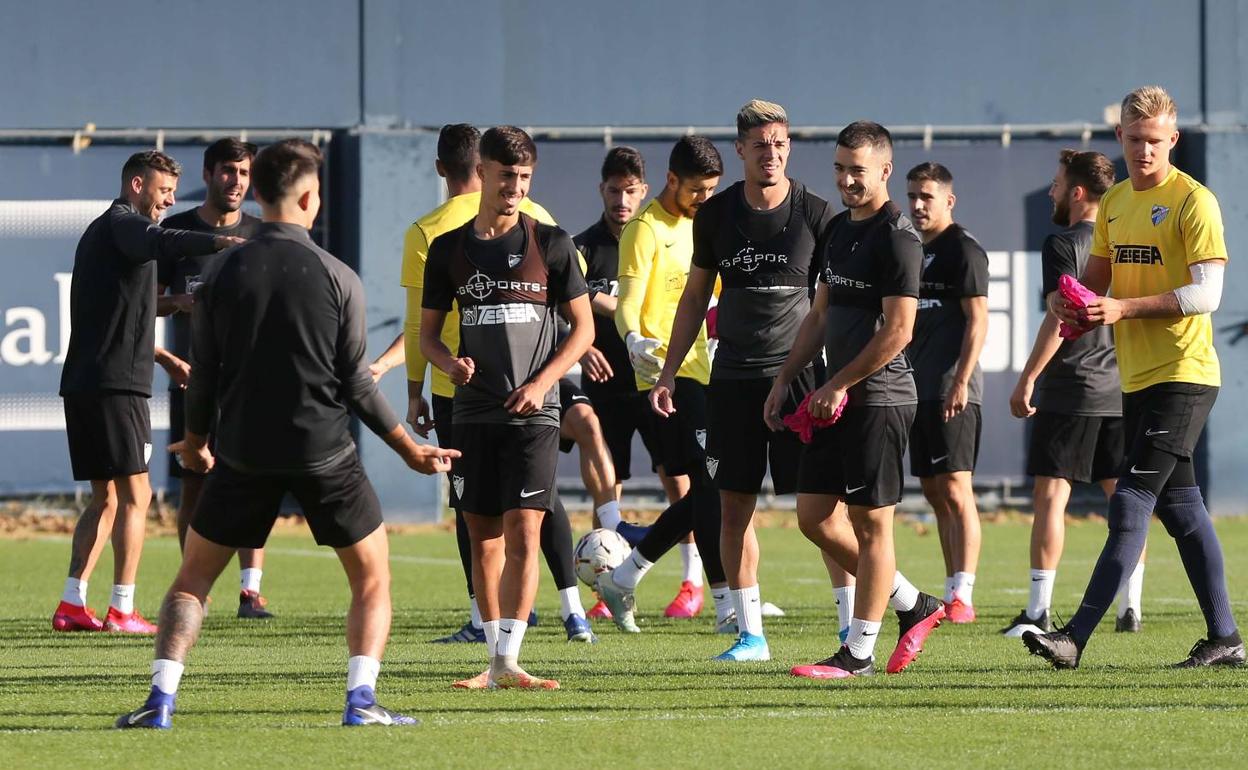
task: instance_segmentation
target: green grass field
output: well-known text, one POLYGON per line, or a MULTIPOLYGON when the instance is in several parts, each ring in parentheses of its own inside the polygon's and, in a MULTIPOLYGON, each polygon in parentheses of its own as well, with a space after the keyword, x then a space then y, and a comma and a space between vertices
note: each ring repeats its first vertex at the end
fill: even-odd
MULTIPOLYGON (((450 681, 477 673, 484 665, 484 646, 427 644, 464 621, 461 578, 450 533, 393 536, 394 628, 378 691, 384 704, 421 717, 419 728, 346 730, 338 726, 345 680, 344 614, 349 594, 333 555, 299 534, 272 540, 263 586, 279 619, 255 624, 234 619, 237 571, 227 570, 183 682, 173 732, 113 731, 114 717, 139 705, 147 691, 151 641, 102 635, 53 635, 49 620, 61 586, 69 546, 66 538, 0 541, 0 766, 187 767, 223 766, 634 767, 720 766, 921 767, 929 766, 1224 767, 1248 765, 1248 670, 1169 672, 1164 665, 1180 660, 1205 630, 1172 545, 1161 528, 1155 525, 1144 593, 1144 634, 1114 635, 1110 618, 1075 672, 1054 672, 996 631, 1026 602, 1028 525, 1021 521, 986 525, 976 596, 980 622, 970 627, 943 626, 933 634, 922 657, 904 675, 820 684, 789 677, 788 668, 835 651, 835 614, 821 561, 795 528, 763 530, 762 596, 789 611, 767 627, 773 662, 732 666, 708 661, 731 641, 712 633, 713 617, 680 622, 661 619, 662 608, 677 587, 679 558, 675 553, 653 570, 638 595, 644 634, 626 639, 608 623, 596 625, 602 643, 591 647, 565 644, 553 588, 545 572, 538 601, 542 624, 527 635, 522 659, 532 672, 562 679, 563 690, 543 693, 451 691, 450 681)), ((1103 523, 1073 523, 1054 601, 1064 617, 1075 607, 1103 538, 1103 523)), ((943 573, 935 534, 898 525, 899 565, 921 588, 940 590, 943 573)), ((139 608, 152 617, 177 562, 176 540, 158 537, 148 544, 138 590, 139 608)), ((1248 519, 1218 522, 1237 614, 1248 618, 1248 519)), ((105 557, 91 586, 90 603, 103 611, 112 565, 105 557)), ((877 656, 887 657, 896 628, 890 612, 877 656)))

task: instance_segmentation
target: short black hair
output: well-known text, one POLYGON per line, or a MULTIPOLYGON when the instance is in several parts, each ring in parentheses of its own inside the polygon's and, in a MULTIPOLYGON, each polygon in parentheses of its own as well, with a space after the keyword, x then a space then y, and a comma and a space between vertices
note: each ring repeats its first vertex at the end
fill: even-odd
POLYGON ((668 169, 680 179, 714 177, 723 176, 723 165, 721 157, 713 142, 707 137, 695 135, 686 135, 677 140, 671 151, 668 169))
POLYGON ((479 153, 482 159, 492 160, 507 166, 535 166, 537 162, 537 151, 535 143, 526 132, 515 126, 505 125, 488 129, 482 136, 479 145, 479 153))
POLYGON ((643 157, 637 149, 629 146, 616 146, 608 151, 602 165, 601 172, 601 178, 603 182, 613 177, 635 177, 645 182, 645 162, 643 157))
POLYGON ((439 133, 437 148, 437 157, 447 175, 458 181, 468 180, 474 172, 478 156, 478 149, 481 133, 475 126, 466 123, 444 124, 439 133))
POLYGON ((154 150, 136 152, 128 158, 122 169, 122 179, 123 185, 127 185, 134 176, 143 176, 145 179, 148 173, 153 171, 162 172, 178 178, 181 174, 181 167, 179 163, 167 154, 154 150))
POLYGON ((870 146, 878 150, 891 150, 893 146, 891 134, 883 125, 870 121, 855 121, 842 129, 837 138, 837 145, 852 150, 856 150, 866 146, 870 146))
POLYGON ((953 177, 948 168, 939 163, 927 161, 917 165, 908 172, 906 177, 907 181, 914 182, 931 181, 946 187, 953 187, 953 177))
POLYGON ((257 146, 249 142, 245 142, 235 138, 223 138, 209 145, 205 150, 203 158, 204 169, 209 172, 214 171, 218 163, 227 162, 237 162, 245 159, 253 160, 257 152, 257 146))
POLYGON ((256 195, 265 202, 272 204, 281 201, 290 193, 298 181, 308 174, 318 174, 324 156, 316 145, 301 139, 286 139, 265 147, 256 156, 252 169, 252 179, 256 195))

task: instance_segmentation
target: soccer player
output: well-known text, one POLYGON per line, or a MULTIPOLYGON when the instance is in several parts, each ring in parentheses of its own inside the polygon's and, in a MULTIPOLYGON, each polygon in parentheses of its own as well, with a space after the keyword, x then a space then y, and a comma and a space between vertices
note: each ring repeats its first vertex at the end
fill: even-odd
MULTIPOLYGON (((409 405, 408 422, 423 437, 435 429, 440 446, 454 446, 452 399, 456 388, 444 371, 432 367, 432 413, 422 394, 429 364, 419 349, 424 273, 430 243, 439 236, 471 220, 479 209, 482 183, 477 173, 480 132, 470 124, 448 124, 440 130, 435 169, 445 179, 450 199, 412 224, 405 235, 401 282, 407 290, 405 329, 369 368, 377 380, 388 370, 407 361, 409 405)), ((561 613, 569 641, 591 642, 595 639, 580 600, 574 568, 571 527, 561 501, 555 496, 550 514, 542 521, 541 546, 560 595, 561 613)), ((470 539, 453 482, 450 503, 455 512, 457 541, 470 604, 470 617, 459 630, 432 641, 439 643, 484 643, 486 639, 473 586, 470 539)), ((459 327, 457 311, 452 308, 443 327, 442 341, 452 351, 459 348, 459 327)), ((582 410, 572 410, 569 430, 584 440, 592 441, 594 434, 582 410)), ((526 196, 520 203, 520 210, 542 223, 553 226, 555 222, 545 210, 526 196)), ((602 451, 590 452, 598 461, 594 468, 602 468, 602 451)), ((572 404, 561 401, 561 409, 565 414, 572 404)))
POLYGON ((924 252, 919 303, 912 341, 908 349, 919 400, 910 439, 911 472, 920 479, 924 495, 935 512, 946 570, 945 601, 948 620, 953 623, 974 622, 973 590, 980 547, 980 524, 972 481, 980 443, 983 378, 978 359, 987 335, 988 256, 972 234, 953 220, 954 194, 952 173, 940 163, 924 162, 909 171, 906 178, 911 219, 922 240, 924 252))
POLYGON ((1081 327, 1113 326, 1122 388, 1126 457, 1109 508, 1109 535, 1078 609, 1064 629, 1045 634, 1026 631, 1021 638, 1030 651, 1049 660, 1055 668, 1076 668, 1091 636, 1127 574, 1134 569, 1143 550, 1150 518, 1154 510, 1174 540, 1206 623, 1207 637, 1198 641, 1177 668, 1243 664, 1246 655, 1231 608, 1224 573, 1222 550, 1195 478, 1192 454, 1220 388, 1220 367, 1212 343, 1211 313, 1218 307, 1227 255, 1218 201, 1208 189, 1170 164, 1170 152, 1179 140, 1176 105, 1163 88, 1149 85, 1132 91, 1123 99, 1117 136, 1122 146, 1129 177, 1106 191, 1098 210, 1090 256, 1081 283, 1100 296, 1079 310, 1055 292, 1049 295, 1049 309, 1063 322, 1081 327))
POLYGON ((75 524, 68 579, 51 623, 56 631, 108 631, 147 634, 157 630, 134 607, 135 586, 151 494, 148 466, 152 449, 149 407, 154 366, 157 259, 209 254, 239 242, 235 237, 161 228, 157 224, 174 201, 181 168, 171 157, 153 150, 133 154, 122 167, 120 196, 85 230, 76 250, 70 301, 71 334, 59 389, 64 402, 69 451, 75 479, 91 481, 92 500, 75 524), (101 622, 86 604, 88 581, 110 531, 114 549, 114 584, 106 619, 101 622))
POLYGON ((317 543, 335 548, 353 592, 346 625, 350 655, 343 725, 402 725, 416 722, 375 703, 376 680, 390 625, 388 543, 377 498, 364 472, 349 428, 352 412, 381 437, 414 469, 428 474, 444 469, 454 452, 415 444, 377 389, 367 370, 365 300, 359 278, 345 265, 313 243, 308 233, 319 211, 320 150, 306 141, 291 139, 267 147, 258 154, 253 165, 255 188, 264 219, 250 242, 217 258, 208 268, 194 305, 191 383, 187 393, 185 438, 175 446, 187 467, 204 473, 211 468, 188 533, 182 565, 162 605, 150 695, 142 707, 117 719, 117 728, 169 728, 184 663, 202 625, 204 603, 213 583, 241 547, 259 548, 266 540, 286 492, 297 497, 317 543), (207 445, 207 431, 216 430, 215 456, 207 445))
MULTIPOLYGON (((619 294, 619 239, 625 224, 636 215, 649 190, 645 177, 644 157, 633 147, 617 146, 608 151, 602 164, 599 190, 604 210, 600 220, 573 238, 583 258, 595 324, 595 342, 582 360, 582 387, 593 403, 610 456, 616 481, 614 500, 618 500, 622 492, 622 482, 631 478, 632 435, 638 433, 652 457, 656 451, 648 402, 637 387, 628 351, 613 322, 619 294)), ((691 534, 678 543, 685 572, 677 595, 664 611, 667 617, 693 617, 700 613, 703 601, 702 562, 691 534)), ((669 503, 677 502, 688 490, 688 476, 673 477, 657 469, 669 503)), ((621 521, 619 529, 632 544, 639 542, 645 531, 621 521)), ((618 512, 603 514, 600 506, 596 515, 598 525, 609 528, 619 519, 618 512)), ((609 611, 601 601, 589 611, 589 617, 610 617, 609 611)))
POLYGON ((837 137, 834 168, 845 210, 832 219, 817 294, 764 404, 765 420, 776 431, 793 382, 825 347, 829 380, 812 393, 807 408, 813 419, 829 419, 844 405, 838 422, 815 432, 814 440, 803 448, 798 475, 798 520, 804 534, 857 579, 853 615, 845 642, 833 656, 813 665, 793 667, 793 675, 821 679, 838 679, 874 674, 873 652, 886 605, 898 614, 899 640, 885 670, 895 674, 905 669, 921 651, 924 640, 946 615, 942 601, 918 590, 897 571, 893 539, 893 511, 903 491, 903 457, 918 401, 915 383, 904 350, 911 339, 920 288, 922 244, 910 221, 888 197, 887 183, 892 171, 892 139, 886 128, 873 122, 859 121, 847 125, 837 137))
MULTIPOLYGON (((688 278, 676 312, 662 372, 649 397, 655 411, 671 420, 678 414, 672 403, 677 371, 701 329, 718 277, 723 283, 717 314, 718 344, 708 387, 710 424, 707 432, 706 471, 718 486, 722 521, 720 550, 739 630, 736 642, 716 659, 727 661, 766 661, 771 656, 764 632, 757 570, 759 547, 752 521, 762 481, 769 468, 776 494, 793 494, 801 445, 793 431, 772 431, 763 420, 763 408, 775 374, 783 364, 809 307, 813 259, 832 218, 831 205, 785 173, 790 148, 788 115, 780 105, 753 99, 738 111, 735 149, 743 164, 744 180, 715 195, 699 208, 693 222, 693 256, 688 278)), ((814 386, 814 370, 808 366, 793 378, 782 413, 791 413, 814 386)))
MULTIPOLYGON (((162 223, 167 227, 248 239, 261 221, 241 209, 251 183, 250 170, 257 149, 255 145, 230 137, 212 143, 204 152, 202 175, 206 190, 204 203, 194 209, 170 216, 162 223)), ((182 439, 185 416, 185 389, 190 370, 190 312, 193 305, 193 295, 207 266, 208 258, 200 256, 188 256, 180 259, 159 261, 157 269, 158 294, 157 315, 171 315, 173 345, 156 359, 170 376, 170 441, 176 442, 182 439)), ((238 617, 260 619, 273 617, 260 591, 263 563, 263 549, 239 549, 240 581, 238 617)), ((176 454, 169 453, 169 476, 180 479, 180 496, 176 519, 180 543, 184 545, 187 530, 204 483, 204 476, 181 467, 176 454)))
MULTIPOLYGON (((1028 473, 1034 476, 1034 513, 1030 551, 1031 564, 1028 605, 1001 632, 1015 638, 1028 630, 1053 631, 1050 607, 1057 567, 1063 550, 1065 510, 1074 482, 1097 482, 1110 499, 1123 455, 1122 397, 1111 328, 1103 325, 1075 339, 1062 340, 1056 315, 1046 313, 1031 353, 1010 399, 1013 416, 1033 419, 1028 455, 1028 473)), ((1062 150, 1050 190, 1054 223, 1065 229, 1046 238, 1042 248, 1043 296, 1056 291, 1061 274, 1076 278, 1085 272, 1101 198, 1116 181, 1112 162, 1100 153, 1062 150)), ((1119 593, 1116 632, 1140 631, 1144 553, 1119 593)))
POLYGON ((528 192, 537 158, 536 146, 526 133, 510 125, 487 130, 479 144, 480 208, 475 218, 432 242, 425 271, 420 351, 456 385, 454 401, 455 444, 464 456, 452 468, 452 477, 471 539, 473 583, 486 637, 489 668, 484 677, 489 687, 554 689, 558 682, 528 675, 517 662, 536 588, 539 530, 553 498, 559 429, 557 382, 586 351, 593 337, 591 310, 576 248, 564 230, 539 223, 518 208, 528 192), (453 304, 459 308, 460 344, 455 354, 441 341, 442 327, 453 304), (556 345, 557 310, 571 323, 569 335, 556 345))
MULTIPOLYGON (((693 218, 699 207, 711 197, 724 168, 715 144, 703 136, 685 136, 676 142, 670 154, 665 188, 622 228, 619 249, 619 296, 615 313, 615 325, 628 351, 638 391, 648 393, 657 381, 665 361, 677 305, 688 279, 693 251, 693 218)), ((623 564, 597 578, 598 592, 610 610, 617 627, 629 633, 639 632, 634 616, 636 586, 657 560, 690 532, 694 533, 715 603, 718 631, 736 633, 737 624, 719 553, 719 495, 707 471, 705 449, 707 422, 706 387, 711 373, 705 326, 700 319, 687 354, 679 358, 671 391, 674 413, 667 417, 650 414, 657 452, 654 461, 668 476, 689 476, 690 491, 663 512, 623 564)))

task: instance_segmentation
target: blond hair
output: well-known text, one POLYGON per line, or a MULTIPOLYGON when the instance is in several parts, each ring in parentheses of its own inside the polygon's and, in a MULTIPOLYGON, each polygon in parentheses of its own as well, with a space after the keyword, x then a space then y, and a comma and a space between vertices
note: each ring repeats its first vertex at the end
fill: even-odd
POLYGON ((781 105, 757 99, 753 99, 746 103, 739 111, 736 118, 738 133, 738 138, 744 138, 751 129, 775 123, 779 123, 788 126, 789 120, 786 111, 781 105))
POLYGON ((1135 89, 1126 96, 1121 103, 1120 120, 1123 125, 1137 121, 1161 117, 1169 117, 1177 120, 1177 108, 1174 101, 1164 88, 1154 85, 1150 85, 1135 89))

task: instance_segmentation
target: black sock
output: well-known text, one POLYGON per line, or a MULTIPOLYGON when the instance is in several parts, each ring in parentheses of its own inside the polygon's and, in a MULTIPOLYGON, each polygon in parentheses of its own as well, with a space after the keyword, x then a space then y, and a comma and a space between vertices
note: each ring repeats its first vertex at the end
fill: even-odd
POLYGON ((641 555, 652 563, 656 563, 668 551, 693 530, 693 501, 690 493, 686 495, 668 507, 651 526, 649 530, 637 548, 641 555))
POLYGON ((1156 512, 1175 541, 1186 572, 1206 621, 1209 640, 1220 639, 1236 633, 1237 629, 1231 608, 1225 579, 1222 549, 1198 486, 1164 489, 1156 512))
POLYGON ((561 590, 575 586, 577 580, 574 567, 572 532, 567 513, 558 494, 554 493, 552 497, 552 511, 548 512, 543 519, 540 532, 541 548, 557 589, 561 590))
POLYGON ((466 582, 468 595, 470 599, 475 596, 472 574, 471 545, 467 524, 462 512, 456 509, 455 514, 456 534, 458 550, 466 582))
POLYGON ((1156 498, 1149 490, 1130 485, 1124 481, 1111 498, 1109 509, 1109 531, 1107 539, 1088 584, 1080 606, 1068 624, 1065 630, 1082 649, 1113 602, 1123 579, 1138 562, 1146 541, 1148 524, 1151 518, 1156 498))

